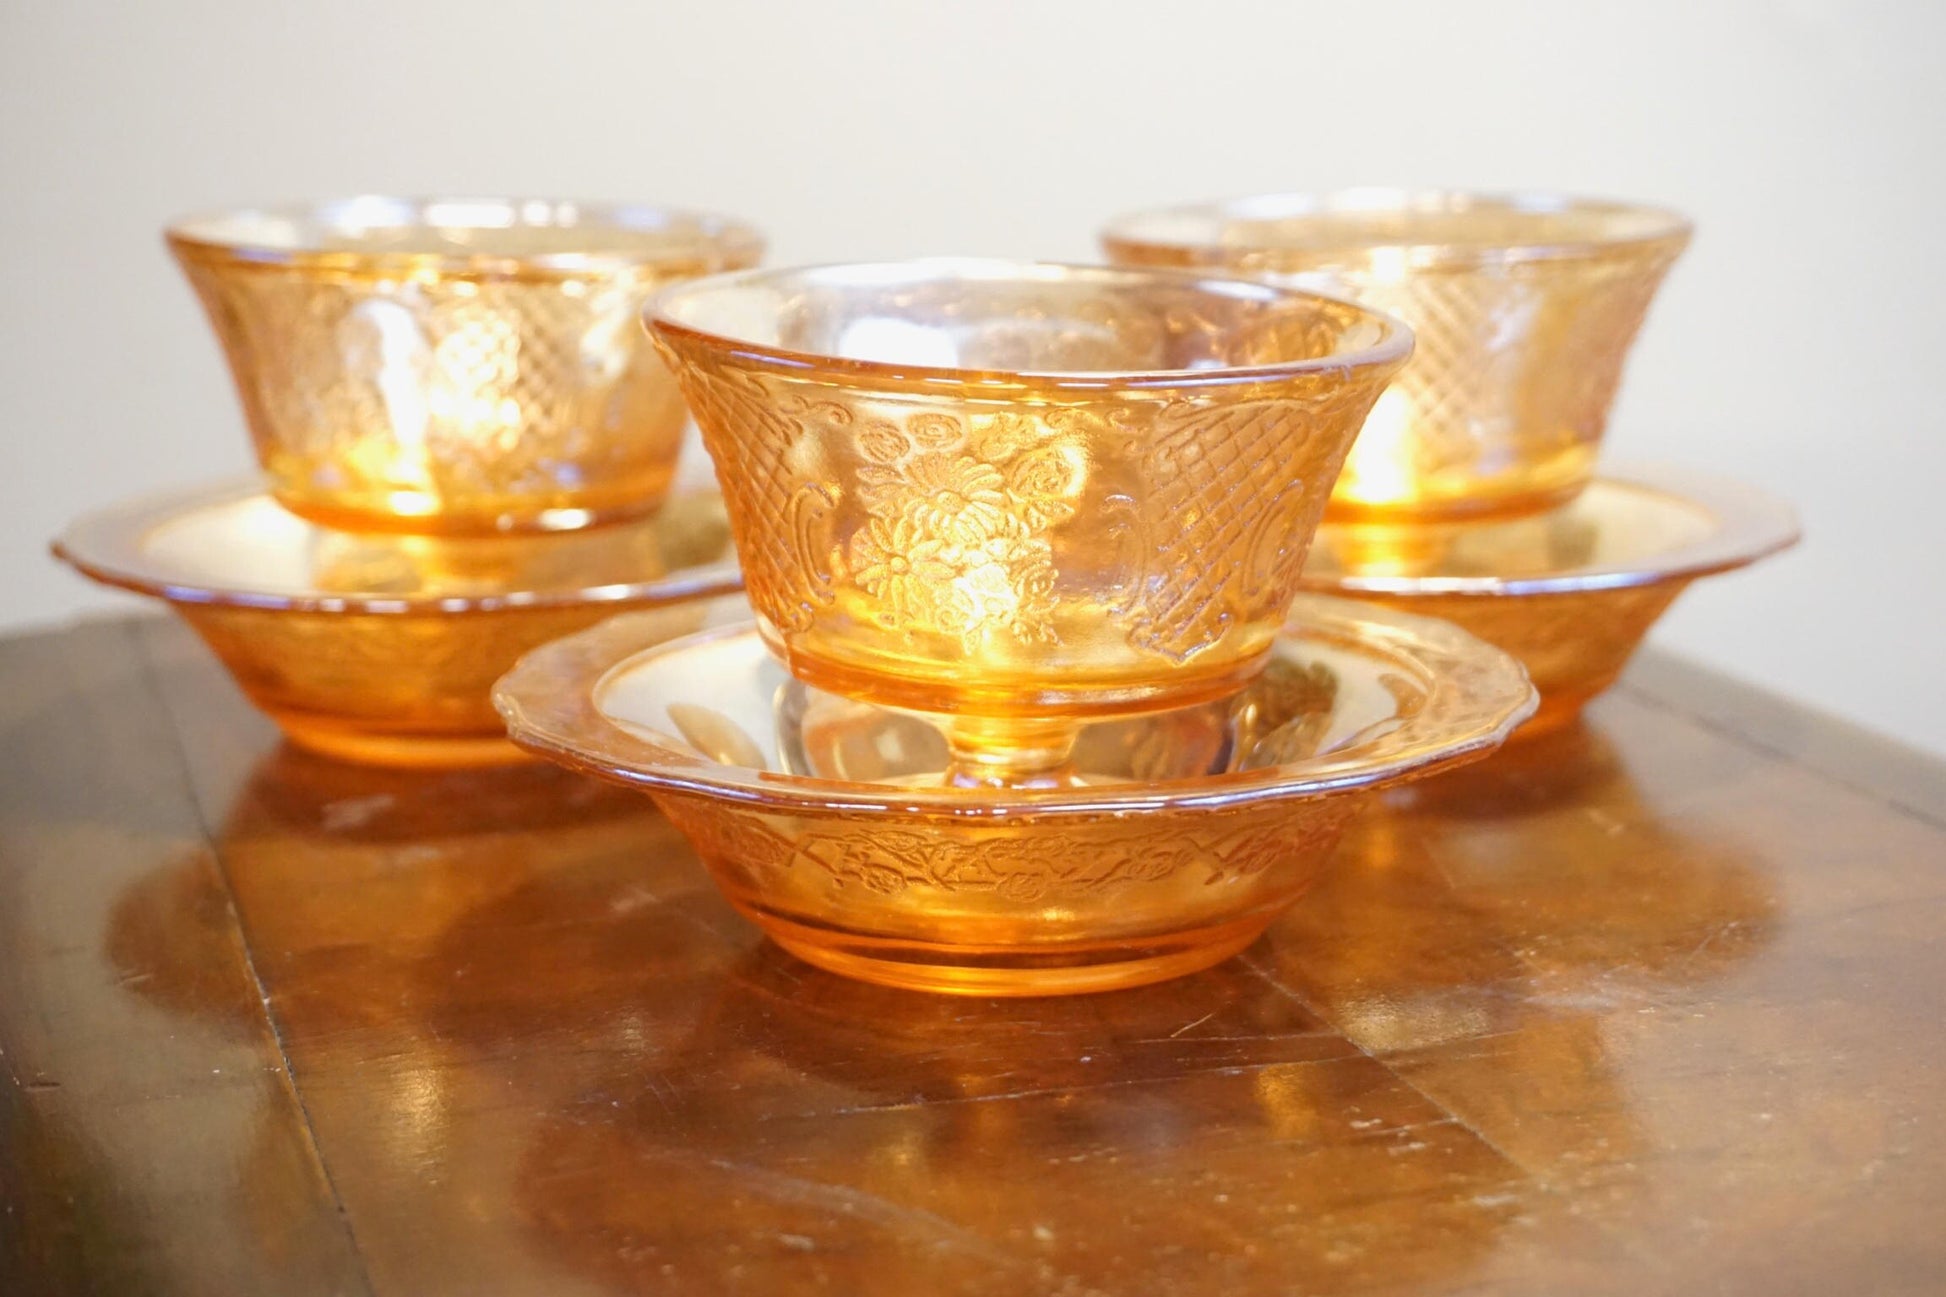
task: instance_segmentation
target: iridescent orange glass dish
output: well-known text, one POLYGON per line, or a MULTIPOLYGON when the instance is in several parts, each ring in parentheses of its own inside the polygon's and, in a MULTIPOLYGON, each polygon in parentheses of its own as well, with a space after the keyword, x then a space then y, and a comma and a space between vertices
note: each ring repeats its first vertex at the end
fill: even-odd
POLYGON ((687 416, 677 389, 641 334, 638 312, 652 291, 675 280, 755 264, 762 244, 752 228, 724 217, 643 207, 531 200, 401 199, 366 197, 309 206, 240 210, 183 219, 167 229, 169 245, 202 300, 228 359, 255 446, 280 502, 309 519, 346 529, 458 534, 564 529, 652 510, 669 487, 687 416))
POLYGON ((561 535, 473 539, 343 533, 317 527, 286 511, 255 482, 163 496, 92 516, 72 525, 53 546, 57 555, 96 581, 163 599, 209 644, 247 695, 298 745, 344 759, 386 765, 463 767, 520 759, 490 703, 490 686, 523 652, 623 610, 679 603, 739 588, 720 499, 713 490, 677 492, 651 515, 631 523, 561 535))
POLYGON ((1791 508, 1745 485, 1664 470, 1620 470, 1604 474, 1571 503, 1541 514, 1501 521, 1398 527, 1327 523, 1321 530, 1303 575, 1303 586, 1450 621, 1521 659, 1541 695, 1541 709, 1516 737, 1540 734, 1573 718, 1586 703, 1613 683, 1654 622, 1695 579, 1748 565, 1795 543, 1799 529, 1791 508))
POLYGON ((1562 504, 1583 487, 1591 475, 1626 356, 1660 282, 1690 239, 1690 223, 1676 214, 1654 208, 1549 195, 1361 190, 1329 195, 1274 195, 1133 214, 1109 223, 1102 242, 1116 263, 1221 269, 1336 293, 1395 314, 1414 328, 1418 344, 1414 358, 1369 417, 1333 495, 1331 517, 1342 520, 1397 521, 1514 514, 1562 504))
POLYGON ((1294 593, 1297 571, 1353 434, 1412 344, 1402 324, 1366 309, 1273 286, 1180 273, 966 260, 748 272, 673 287, 651 303, 650 323, 688 398, 723 483, 737 548, 764 636, 800 679, 841 694, 959 717, 952 729, 964 776, 1009 783, 1060 761, 1079 717, 1181 705, 1233 691, 1262 667, 1294 593))
POLYGON ((766 647, 741 600, 715 601, 705 630, 675 640, 665 612, 622 617, 527 655, 494 692, 515 741, 567 766, 649 791, 693 844, 730 900, 781 945, 823 968, 885 984, 964 994, 1027 995, 1099 990, 1158 980, 1215 963, 1249 944, 1325 867, 1342 831, 1373 790, 1487 753, 1534 707, 1534 692, 1513 659, 1446 624, 1332 599, 1303 596, 1254 682, 1228 697, 1132 717, 1081 722, 1070 760, 1074 777, 1059 789, 947 787, 953 745, 940 721, 823 692, 790 677, 766 647))

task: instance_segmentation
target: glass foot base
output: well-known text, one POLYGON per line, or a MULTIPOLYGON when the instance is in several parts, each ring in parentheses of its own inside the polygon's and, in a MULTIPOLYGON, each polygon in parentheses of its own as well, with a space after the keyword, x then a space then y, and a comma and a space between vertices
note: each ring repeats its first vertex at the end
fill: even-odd
POLYGON ((293 745, 330 758, 358 764, 415 769, 468 769, 526 763, 536 759, 500 735, 431 735, 376 732, 307 717, 272 714, 272 718, 293 745))
POLYGON ((1088 946, 1056 951, 1008 950, 880 941, 806 927, 747 909, 743 912, 783 949, 811 965, 846 977, 901 989, 978 997, 1032 997, 1103 992, 1159 982, 1205 969, 1242 952, 1260 936, 1274 916, 1256 916, 1244 921, 1128 945, 1088 946))

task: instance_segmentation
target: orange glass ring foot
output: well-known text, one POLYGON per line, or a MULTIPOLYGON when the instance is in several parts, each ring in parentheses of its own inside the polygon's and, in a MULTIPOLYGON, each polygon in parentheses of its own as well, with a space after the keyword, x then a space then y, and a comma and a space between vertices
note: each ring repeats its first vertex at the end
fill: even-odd
POLYGON ((338 720, 264 710, 291 743, 313 753, 349 763, 405 769, 476 769, 523 763, 535 759, 505 737, 504 732, 472 734, 392 732, 346 724, 338 720))
POLYGON ((1082 944, 1045 952, 877 941, 806 928, 740 904, 739 910, 783 949, 807 963, 842 976, 899 989, 978 997, 1029 997, 1094 993, 1142 986, 1201 971, 1242 952, 1262 935, 1275 915, 1219 925, 1209 930, 1175 934, 1152 945, 1082 944))
POLYGON ((1605 474, 1567 505, 1519 519, 1438 525, 1368 527, 1327 524, 1320 531, 1302 580, 1306 589, 1361 599, 1390 608, 1449 621, 1520 659, 1540 693, 1540 708, 1516 737, 1528 737, 1561 727, 1616 681, 1656 621, 1694 580, 1751 564, 1796 542, 1799 527, 1790 507, 1742 484, 1671 471, 1619 469, 1605 474))
POLYGON ((1342 834, 1376 789, 1486 754, 1534 707, 1534 696, 1518 663, 1451 626, 1342 601, 1301 597, 1258 679, 1230 696, 1178 709, 1079 723, 1058 787, 959 787, 943 778, 956 756, 943 722, 819 691, 787 675, 736 601, 719 601, 706 615, 721 627, 673 639, 666 613, 623 617, 527 655, 494 691, 514 741, 561 764, 651 793, 735 906, 792 952, 831 971, 889 985, 962 994, 1037 995, 1112 989, 1187 973, 1242 949, 1327 868, 1342 834))

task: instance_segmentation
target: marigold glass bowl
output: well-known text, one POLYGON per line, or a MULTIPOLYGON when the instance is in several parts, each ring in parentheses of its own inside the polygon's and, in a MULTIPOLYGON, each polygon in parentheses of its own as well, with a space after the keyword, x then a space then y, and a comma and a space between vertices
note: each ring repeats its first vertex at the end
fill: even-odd
POLYGON ((687 417, 675 385, 641 334, 638 313, 652 291, 674 280, 756 264, 762 241, 750 227, 725 217, 644 207, 507 199, 402 199, 366 197, 305 206, 239 210, 183 219, 167 229, 168 243, 204 305, 228 360, 257 452, 281 503, 310 519, 346 529, 458 534, 563 529, 640 514, 654 507, 670 485, 687 417))
POLYGON ((1304 588, 1371 601, 1392 609, 1446 619, 1520 659, 1540 693, 1540 710, 1515 736, 1524 739, 1564 724, 1615 681, 1655 621, 1694 579, 1744 566, 1792 545, 1800 534, 1792 509, 1752 488, 1692 474, 1646 469, 1607 472, 1571 503, 1539 515, 1499 521, 1396 527, 1327 523, 1321 530, 1303 575, 1304 588))
POLYGON ((1073 757, 1077 778, 1059 789, 943 787, 949 743, 932 721, 823 693, 791 678, 765 646, 741 600, 714 601, 705 630, 673 640, 665 613, 622 617, 527 655, 494 691, 514 741, 569 767, 646 790, 690 840, 729 900, 781 945, 815 965, 882 984, 965 994, 1026 995, 1098 990, 1158 980, 1212 964, 1247 946, 1325 867, 1341 832, 1373 790, 1487 753, 1534 707, 1534 694, 1517 662, 1449 625, 1343 601, 1303 597, 1256 682, 1227 699, 1082 726, 1073 757))
POLYGON ((1297 571, 1345 452, 1371 403, 1411 350, 1410 333, 1394 320, 1359 307, 1265 285, 1169 272, 964 260, 748 272, 674 287, 651 303, 650 323, 688 398, 723 484, 736 545, 764 636, 799 678, 837 693, 960 717, 953 734, 967 767, 1019 772, 1058 761, 1077 717, 1183 704, 1233 690, 1261 667, 1294 592, 1297 571))
POLYGON ((1569 500, 1590 478, 1627 354, 1661 280, 1688 243, 1691 225, 1679 215, 1654 208, 1552 195, 1356 190, 1332 195, 1271 195, 1133 214, 1111 222, 1102 236, 1109 257, 1119 263, 1220 269, 1338 293, 1401 317, 1416 330, 1416 355, 1370 416, 1334 493, 1330 515, 1336 519, 1421 520, 1529 512, 1569 500))
POLYGON ((548 536, 464 539, 331 532, 283 510, 256 482, 174 493, 93 515, 72 525, 54 544, 55 554, 98 582, 166 600, 217 654, 247 696, 298 745, 347 760, 397 766, 467 766, 519 760, 490 701, 491 685, 524 651, 627 609, 681 603, 739 588, 720 499, 713 490, 678 492, 644 520, 589 531, 548 536))

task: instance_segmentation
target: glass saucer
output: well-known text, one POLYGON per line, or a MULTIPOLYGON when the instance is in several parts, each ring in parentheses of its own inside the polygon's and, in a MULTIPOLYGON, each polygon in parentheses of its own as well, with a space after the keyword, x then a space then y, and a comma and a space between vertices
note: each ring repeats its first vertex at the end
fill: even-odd
POLYGON ((1520 732, 1523 738, 1572 720, 1585 704, 1613 683, 1652 625, 1696 578, 1739 568, 1791 546, 1800 532, 1791 507, 1743 484, 1661 469, 1606 472, 1573 501, 1551 511, 1510 520, 1411 526, 1327 524, 1320 529, 1304 571, 1304 587, 1451 621, 1522 660, 1541 696, 1540 711, 1520 732))
POLYGON ((1322 870, 1347 823, 1373 790, 1490 752, 1536 705, 1518 663, 1450 625, 1335 599, 1302 597, 1262 676, 1230 699, 1082 725, 1068 779, 1056 788, 948 787, 942 719, 826 694, 795 681, 765 648, 742 600, 712 600, 700 631, 680 637, 666 612, 622 617, 527 655, 494 691, 515 742, 575 769, 648 790, 691 842, 731 901, 778 943, 815 965, 883 984, 966 994, 1025 995, 1101 990, 1159 980, 1212 964, 1247 946, 1322 870))
POLYGON ((235 482, 155 497, 97 513, 74 523, 53 545, 54 554, 98 582, 165 600, 202 636, 246 693, 297 745, 366 763, 413 766, 481 765, 519 759, 490 703, 491 683, 529 649, 628 609, 685 604, 740 588, 720 497, 713 488, 687 488, 639 521, 567 533, 467 539, 333 531, 285 511, 259 482, 235 482))

